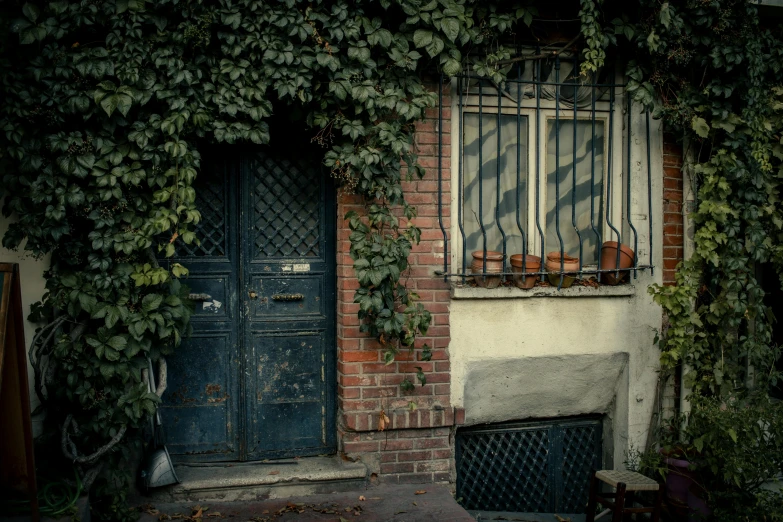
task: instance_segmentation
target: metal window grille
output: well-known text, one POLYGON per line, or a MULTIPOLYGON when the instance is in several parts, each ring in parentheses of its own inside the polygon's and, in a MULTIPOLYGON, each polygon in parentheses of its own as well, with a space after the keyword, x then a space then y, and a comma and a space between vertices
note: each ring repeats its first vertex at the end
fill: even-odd
POLYGON ((470 510, 573 514, 585 513, 587 500, 590 469, 601 469, 602 425, 599 418, 573 418, 544 422, 513 423, 462 429, 456 433, 457 495, 464 507, 470 510))
MULTIPOLYGON (((635 279, 639 270, 653 270, 652 185, 649 112, 632 119, 634 107, 622 83, 616 82, 614 70, 595 73, 587 80, 579 74, 578 56, 519 61, 502 85, 465 73, 451 81, 456 107, 457 148, 454 159, 452 206, 456 211, 456 227, 451 238, 454 251, 449 251, 449 234, 444 226, 443 199, 449 197, 443 190, 443 78, 440 84, 438 191, 439 221, 444 240, 443 278, 458 277, 465 283, 473 251, 483 252, 483 275, 491 275, 486 271, 487 251, 503 253, 503 275, 510 275, 509 255, 523 254, 523 273, 544 278, 546 271, 528 272, 524 255, 568 254, 579 259, 578 278, 617 270, 601 266, 600 248, 604 241, 616 241, 632 248, 635 253, 632 270, 635 279), (648 231, 640 230, 633 217, 646 219, 648 231)), ((618 248, 616 266, 621 261, 618 248)))

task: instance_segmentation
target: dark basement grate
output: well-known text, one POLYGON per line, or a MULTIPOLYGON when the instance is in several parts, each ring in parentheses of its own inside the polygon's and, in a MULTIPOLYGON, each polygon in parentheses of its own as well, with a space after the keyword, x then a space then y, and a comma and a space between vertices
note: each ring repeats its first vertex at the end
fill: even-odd
POLYGON ((540 513, 561 513, 578 514, 585 513, 590 469, 600 469, 602 448, 602 424, 600 418, 587 418, 582 417, 543 421, 506 423, 460 429, 456 435, 457 495, 465 509, 471 510, 540 513))

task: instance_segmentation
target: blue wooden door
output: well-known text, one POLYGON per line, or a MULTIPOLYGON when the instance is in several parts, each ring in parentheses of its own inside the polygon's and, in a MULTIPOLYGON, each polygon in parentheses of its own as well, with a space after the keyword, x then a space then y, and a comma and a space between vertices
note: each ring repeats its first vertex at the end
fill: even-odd
POLYGON ((197 302, 193 333, 169 360, 169 387, 162 401, 169 451, 180 461, 254 460, 329 453, 335 451, 335 223, 334 198, 329 181, 321 172, 317 161, 266 147, 226 151, 214 160, 206 160, 196 184, 197 204, 203 216, 197 230, 201 245, 178 245, 177 258, 191 270, 186 282, 194 294, 203 294, 205 300, 197 302))

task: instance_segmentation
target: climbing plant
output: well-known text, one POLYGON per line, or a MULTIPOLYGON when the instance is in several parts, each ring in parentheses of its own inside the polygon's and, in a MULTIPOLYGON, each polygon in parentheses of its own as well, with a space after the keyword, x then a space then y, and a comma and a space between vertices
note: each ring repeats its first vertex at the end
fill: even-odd
MULTIPOLYGON (((654 286, 649 290, 666 314, 670 325, 660 342, 662 370, 672 372, 683 368, 693 410, 687 417, 687 428, 674 436, 677 447, 686 448, 697 481, 704 487, 716 520, 781 520, 781 496, 762 489, 761 484, 776 477, 783 455, 778 426, 783 418, 783 405, 769 400, 768 391, 782 378, 776 364, 782 353, 772 339, 773 317, 758 275, 766 263, 778 277, 783 276, 783 208, 780 201, 783 184, 783 43, 780 23, 763 19, 756 4, 740 0, 689 0, 682 2, 640 2, 639 11, 614 18, 614 34, 619 44, 635 49, 628 66, 629 90, 635 99, 650 108, 685 145, 685 168, 694 196, 693 209, 687 209, 694 227, 693 252, 678 268, 674 286, 654 286)), ((767 291, 782 281, 764 281, 767 291)))
MULTIPOLYGON (((87 489, 105 461, 113 461, 106 484, 121 489, 126 483, 117 460, 130 436, 156 408, 157 395, 148 391, 142 376, 147 356, 156 361, 175 348, 188 333, 190 309, 183 265, 161 266, 156 260, 174 255, 178 243, 199 241, 193 229, 200 219, 193 184, 200 167, 200 146, 210 143, 274 143, 274 131, 267 122, 276 107, 294 106, 306 116, 304 125, 324 150, 323 161, 344 189, 363 196, 366 212, 348 214, 351 252, 360 287, 355 294, 364 330, 379 339, 389 363, 401 349, 414 349, 416 337, 427 332, 431 315, 402 282, 412 245, 419 240, 415 208, 406 203, 400 181, 423 176, 412 141, 415 123, 438 98, 423 82, 424 70, 454 74, 469 63, 463 50, 471 49, 481 63, 512 55, 505 43, 516 21, 530 22, 534 10, 508 2, 483 7, 464 0, 219 1, 84 0, 4 2, 0 6, 0 164, 3 213, 15 217, 3 239, 3 246, 50 259, 44 298, 34 306, 31 318, 43 324, 30 349, 36 372, 35 390, 47 412, 47 420, 64 453, 81 468, 87 489)), ((122 518, 128 514, 114 502, 106 505, 107 517, 122 518)), ((497 66, 475 63, 478 73, 499 75, 497 66)))
POLYGON ((756 273, 761 263, 772 263, 777 274, 783 274, 783 211, 780 201, 783 149, 780 142, 783 129, 783 72, 780 59, 783 54, 780 25, 764 26, 756 5, 740 0, 670 2, 644 2, 633 24, 622 18, 614 19, 616 37, 634 43, 638 55, 629 68, 629 90, 636 99, 655 110, 655 116, 664 119, 667 129, 682 136, 686 145, 686 164, 695 194, 695 206, 689 218, 695 225, 694 254, 679 268, 675 286, 655 287, 651 291, 666 313, 671 325, 663 342, 662 364, 670 368, 681 363, 687 364, 693 392, 724 395, 756 389, 764 391, 779 378, 774 364, 781 354, 770 338, 773 321, 756 273))

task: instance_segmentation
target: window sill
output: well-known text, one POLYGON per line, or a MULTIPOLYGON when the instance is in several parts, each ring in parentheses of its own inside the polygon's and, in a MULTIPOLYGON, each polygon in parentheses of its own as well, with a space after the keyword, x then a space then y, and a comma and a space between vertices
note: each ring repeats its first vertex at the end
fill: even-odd
POLYGON ((509 299, 545 297, 561 298, 576 297, 608 298, 613 297, 628 297, 636 295, 636 287, 630 283, 616 286, 601 286, 596 288, 584 286, 573 286, 569 288, 559 290, 555 287, 547 286, 535 287, 529 290, 523 290, 513 286, 503 286, 491 289, 459 284, 452 284, 451 289, 451 299, 509 299))

